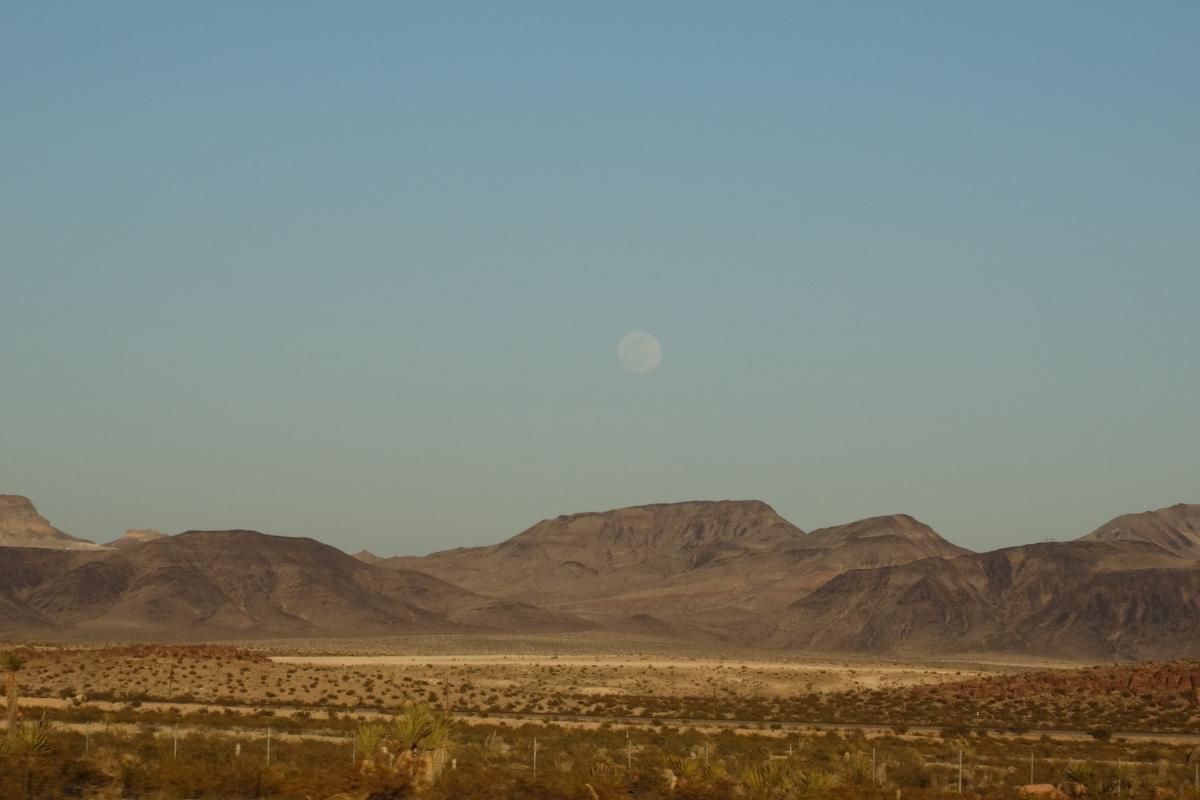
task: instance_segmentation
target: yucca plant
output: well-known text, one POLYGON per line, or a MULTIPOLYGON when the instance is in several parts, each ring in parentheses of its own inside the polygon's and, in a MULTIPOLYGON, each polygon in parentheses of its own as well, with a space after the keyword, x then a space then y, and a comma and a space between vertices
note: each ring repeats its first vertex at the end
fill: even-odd
POLYGON ((355 746, 357 750, 363 757, 364 770, 374 765, 374 757, 382 743, 384 738, 384 728, 379 725, 366 725, 359 727, 355 734, 355 746))
POLYGON ((1086 784, 1093 779, 1095 773, 1093 769, 1088 763, 1079 761, 1073 761, 1068 764, 1066 772, 1066 776, 1071 782, 1079 784, 1086 784))
POLYGON ((10 755, 31 756, 48 755, 54 753, 54 747, 49 735, 50 729, 47 724, 29 721, 25 721, 17 724, 2 747, 3 752, 10 755))
POLYGON ((7 710, 7 738, 10 743, 20 735, 18 723, 18 673, 26 666, 27 658, 16 650, 9 650, 0 657, 0 664, 7 673, 5 681, 7 710))
POLYGON ((492 732, 487 735, 482 744, 482 751, 485 759, 489 760, 498 760, 507 758, 510 748, 502 736, 495 732, 492 732))
POLYGON ((741 783, 750 791, 756 794, 765 794, 770 787, 767 781, 765 770, 762 766, 752 765, 742 770, 740 774, 741 783))
POLYGON ((24 786, 25 797, 30 797, 29 786, 31 772, 30 761, 35 757, 54 754, 54 747, 49 735, 51 729, 44 723, 35 723, 31 721, 26 721, 10 726, 6 741, 0 748, 0 753, 23 758, 25 767, 24 786))
POLYGON ((718 781, 725 780, 728 774, 728 770, 724 761, 713 759, 708 762, 704 770, 705 779, 711 781, 718 781))
POLYGON ((424 702, 407 705, 392 722, 392 732, 398 744, 406 750, 411 761, 414 778, 425 751, 449 745, 449 735, 454 725, 454 717, 448 713, 434 709, 424 702))
POLYGON ((848 755, 843 764, 842 772, 845 779, 850 782, 861 785, 873 780, 872 761, 869 755, 861 752, 855 752, 848 755))
POLYGON ((797 795, 803 796, 821 795, 840 784, 840 779, 835 773, 814 769, 803 772, 797 776, 795 788, 797 795))

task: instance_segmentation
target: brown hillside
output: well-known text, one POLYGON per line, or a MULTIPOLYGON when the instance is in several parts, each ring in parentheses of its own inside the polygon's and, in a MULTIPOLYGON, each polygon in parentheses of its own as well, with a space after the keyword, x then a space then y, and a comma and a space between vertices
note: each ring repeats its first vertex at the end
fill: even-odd
POLYGON ((1136 514, 1122 515, 1080 539, 1084 541, 1114 541, 1133 540, 1148 541, 1182 557, 1200 560, 1200 505, 1177 504, 1168 508, 1136 514))
POLYGON ((0 630, 64 628, 82 630, 166 632, 209 635, 381 635, 464 632, 472 630, 577 630, 588 626, 582 620, 517 603, 493 601, 426 575, 406 570, 383 570, 363 563, 333 548, 310 539, 270 536, 250 531, 189 532, 124 549, 81 554, 9 548, 0 550, 0 574, 4 579, 3 604, 14 613, 0 620, 0 630))
POLYGON ((648 614, 663 621, 702 624, 740 620, 796 600, 847 569, 899 564, 934 555, 953 556, 968 552, 945 541, 929 528, 907 516, 881 517, 807 535, 760 501, 721 501, 655 505, 565 516, 542 522, 498 545, 440 552, 421 558, 393 558, 378 562, 382 566, 415 568, 477 592, 520 600, 613 623, 648 614))
POLYGON ((932 558, 900 566, 846 572, 775 615, 747 635, 751 639, 785 647, 884 653, 1022 652, 1092 659, 1177 657, 1200 653, 1200 566, 1145 542, 1074 542, 1031 545, 949 559, 932 558))

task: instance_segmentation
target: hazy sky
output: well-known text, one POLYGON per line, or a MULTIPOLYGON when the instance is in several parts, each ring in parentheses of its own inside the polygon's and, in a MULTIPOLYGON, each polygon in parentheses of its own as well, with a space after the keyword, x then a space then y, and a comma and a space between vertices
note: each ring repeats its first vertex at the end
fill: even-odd
POLYGON ((27 494, 58 528, 104 542, 129 529, 252 528, 391 555, 494 542, 560 513, 693 499, 761 498, 804 529, 905 511, 973 550, 1084 534, 1113 516, 1200 498, 1200 4, 1181 3, 604 3, 7 3, 0 7, 0 493, 27 494), (616 346, 631 331, 648 331, 662 343, 662 364, 644 375, 621 369, 616 346))

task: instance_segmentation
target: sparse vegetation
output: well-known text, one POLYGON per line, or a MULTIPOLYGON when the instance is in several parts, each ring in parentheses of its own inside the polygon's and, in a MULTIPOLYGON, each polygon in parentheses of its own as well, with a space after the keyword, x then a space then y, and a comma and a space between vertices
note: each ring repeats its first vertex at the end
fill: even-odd
POLYGON ((941 669, 924 683, 899 683, 897 671, 774 664, 586 658, 409 661, 403 664, 337 664, 277 663, 245 651, 194 651, 186 648, 103 648, 73 651, 21 649, 27 710, 18 741, 0 754, 0 797, 112 794, 128 797, 195 798, 240 795, 327 798, 336 794, 397 796, 418 790, 426 797, 643 797, 870 797, 900 789, 905 800, 957 788, 957 758, 964 753, 964 794, 1015 799, 1016 787, 1029 782, 1032 755, 1036 782, 1062 785, 1068 795, 1107 798, 1119 790, 1132 798, 1193 800, 1194 766, 1183 743, 1125 741, 1125 720, 1145 731, 1198 733, 1194 691, 1172 676, 1189 673, 1192 665, 1158 665, 984 677, 959 669, 941 669), (1012 734, 1023 727, 1080 731, 1068 741, 1012 734), (813 723, 879 725, 873 730, 814 731, 813 723), (269 766, 265 751, 268 727, 274 742, 269 766), (538 770, 533 772, 533 737, 538 739, 538 770), (728 721, 719 729, 705 722, 714 715, 728 721), (505 710, 526 719, 496 718, 505 710), (168 699, 167 679, 180 691, 168 699), (196 704, 183 696, 214 699, 196 704))
MULTIPOLYGON (((454 736, 456 766, 414 776, 413 761, 379 759, 383 747, 396 739, 386 728, 341 717, 324 729, 306 729, 305 735, 277 734, 268 765, 265 736, 229 725, 223 714, 187 720, 176 749, 172 728, 144 722, 85 733, 72 726, 45 730, 55 752, 30 758, 8 750, 0 758, 0 786, 7 796, 46 797, 92 795, 169 798, 368 796, 398 797, 417 792, 430 799, 527 797, 668 798, 792 797, 890 798, 896 790, 912 800, 957 793, 959 753, 963 753, 963 794, 969 797, 1017 798, 1017 787, 1029 782, 1031 754, 1036 782, 1056 785, 1072 796, 1109 797, 1195 799, 1188 745, 1159 742, 1138 745, 1087 738, 1030 740, 969 734, 962 738, 806 731, 787 735, 754 730, 716 732, 645 725, 581 728, 558 725, 485 723, 459 727, 454 736), (538 770, 533 770, 533 739, 538 741, 538 770)), ((412 712, 414 721, 433 710, 412 712)))

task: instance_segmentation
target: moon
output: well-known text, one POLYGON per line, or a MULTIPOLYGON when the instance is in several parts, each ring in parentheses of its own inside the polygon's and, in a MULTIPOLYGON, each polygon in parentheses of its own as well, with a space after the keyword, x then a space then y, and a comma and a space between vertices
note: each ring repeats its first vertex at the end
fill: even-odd
POLYGON ((620 343, 618 347, 618 358, 623 367, 627 370, 634 373, 645 373, 651 371, 659 364, 662 354, 661 346, 655 337, 645 332, 634 332, 627 335, 620 343))

